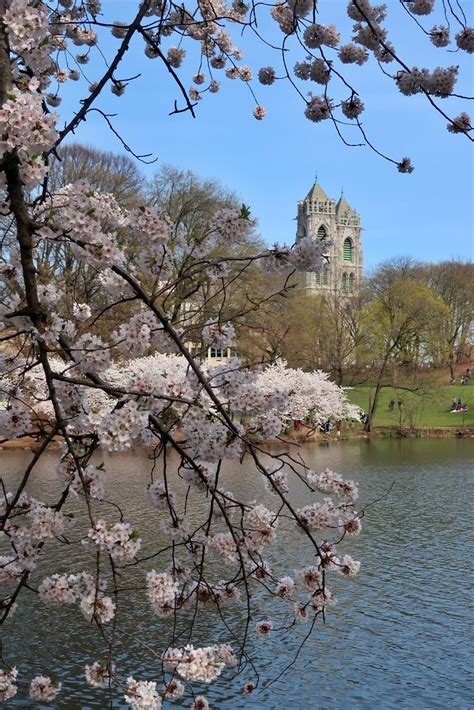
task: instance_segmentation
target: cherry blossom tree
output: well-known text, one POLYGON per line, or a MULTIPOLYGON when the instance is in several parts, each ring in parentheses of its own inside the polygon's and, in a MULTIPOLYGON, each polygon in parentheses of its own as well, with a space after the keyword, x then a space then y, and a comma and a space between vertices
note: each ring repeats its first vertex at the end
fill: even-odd
MULTIPOLYGON (((108 16, 98 0, 61 0, 50 4, 39 0, 0 0, 0 121, 3 224, 11 239, 4 240, 1 257, 2 391, 1 437, 27 437, 37 442, 26 469, 11 489, 2 481, 0 516, 1 531, 1 622, 15 623, 15 610, 35 596, 88 641, 95 633, 103 649, 100 659, 84 658, 84 686, 108 688, 111 706, 119 696, 133 708, 159 708, 186 693, 195 710, 208 707, 208 701, 194 691, 194 683, 208 683, 244 669, 253 676, 243 689, 249 694, 261 682, 251 640, 276 632, 255 606, 254 590, 278 603, 284 628, 292 630, 296 620, 314 624, 335 601, 327 582, 331 574, 354 577, 360 564, 336 548, 339 542, 360 532, 362 511, 354 510, 358 486, 330 471, 316 473, 290 452, 273 456, 252 441, 257 430, 262 441, 279 435, 291 392, 304 375, 288 376, 293 384, 257 386, 260 374, 233 364, 207 372, 185 347, 192 323, 173 326, 162 303, 185 280, 201 272, 215 280, 202 337, 209 346, 222 347, 233 340, 234 326, 221 318, 229 281, 253 266, 288 277, 295 269, 320 271, 323 256, 321 243, 302 238, 295 247, 276 247, 251 255, 216 254, 216 243, 238 241, 249 226, 249 210, 222 209, 213 215, 199 237, 175 226, 163 212, 150 206, 125 207, 81 181, 55 189, 48 180, 49 160, 94 110, 115 130, 110 116, 101 111, 99 97, 106 88, 121 97, 132 79, 121 77, 121 67, 133 40, 141 40, 146 56, 164 66, 177 84, 175 111, 194 111, 203 94, 218 91, 217 71, 252 87, 253 70, 241 63, 241 53, 231 37, 248 28, 260 42, 258 14, 267 11, 281 33, 282 76, 301 92, 299 81, 315 81, 323 93, 302 100, 310 121, 332 120, 342 137, 341 115, 365 133, 359 118, 364 107, 357 91, 344 80, 342 66, 349 63, 363 64, 371 53, 383 68, 393 62, 392 78, 403 94, 422 94, 446 119, 450 132, 471 135, 468 114, 450 117, 438 103, 454 94, 457 68, 412 69, 401 61, 384 28, 386 9, 363 0, 350 0, 347 11, 354 22, 353 41, 343 43, 335 26, 317 24, 318 3, 299 0, 262 6, 200 0, 196 7, 152 0, 137 3, 126 23, 108 16), (107 473, 97 456, 101 448, 118 453, 133 445, 152 447, 156 463, 143 499, 168 539, 166 547, 143 553, 154 540, 145 541, 116 501, 111 505, 107 473), (131 568, 142 601, 162 622, 161 646, 153 655, 154 681, 124 674, 115 651, 131 568), (72 296, 44 280, 39 257, 45 244, 66 245, 77 261, 94 270, 110 298, 101 309, 80 301, 65 309, 72 296), (275 499, 273 507, 235 495, 220 483, 226 458, 252 465, 275 499), (52 440, 59 445, 57 473, 63 484, 60 496, 40 500, 29 494, 31 475, 52 440), (64 125, 53 111, 59 105, 66 82, 87 82, 87 63, 102 55, 106 67, 64 125), (314 563, 292 571, 278 558, 278 528, 282 520, 306 541, 314 563), (191 495, 207 500, 206 514, 197 521, 188 514, 188 497, 176 494, 168 463, 171 449, 178 461, 175 473, 191 495), (54 568, 55 545, 79 545, 89 559, 82 568, 54 568), (211 627, 205 646, 195 643, 202 608, 211 610, 227 638, 216 641, 211 627), (186 270, 173 279, 170 239, 192 253, 186 270), (97 334, 108 310, 120 312, 126 303, 136 306, 114 331, 97 334), (166 371, 127 362, 154 352, 170 354, 166 371), (191 90, 180 69, 188 47, 198 60, 191 90), (71 497, 79 498, 85 511, 72 536, 71 497), (290 494, 295 481, 304 486, 310 502, 300 507, 290 494), (243 621, 237 634, 227 623, 227 608, 239 608, 243 621), (330 98, 327 85, 333 79, 342 87, 342 98, 330 98), (108 32, 117 42, 116 49, 100 43, 108 32), (289 68, 290 51, 298 63, 289 68), (73 606, 79 614, 62 613, 73 606)), ((0 701, 28 695, 34 702, 52 703, 67 682, 63 668, 44 668, 44 675, 19 674, 6 644, 1 648, 0 701)), ((459 51, 473 52, 473 30, 467 27, 460 4, 444 3, 445 23, 426 30, 421 20, 433 10, 434 0, 413 0, 403 5, 436 47, 450 46, 450 35, 459 51)), ((261 84, 273 84, 279 73, 271 65, 257 71, 261 84)), ((344 396, 319 375, 320 382, 340 405, 344 396)), ((411 172, 410 160, 390 160, 403 172, 411 172)), ((262 119, 266 110, 256 101, 254 117, 262 119)))
POLYGON ((329 420, 360 419, 361 412, 358 407, 349 403, 342 389, 329 380, 329 376, 322 371, 305 372, 300 369, 288 368, 284 361, 278 361, 263 370, 259 376, 257 382, 262 391, 269 393, 283 387, 285 391, 283 408, 279 413, 284 417, 294 419, 308 419, 313 426, 317 427, 329 420))

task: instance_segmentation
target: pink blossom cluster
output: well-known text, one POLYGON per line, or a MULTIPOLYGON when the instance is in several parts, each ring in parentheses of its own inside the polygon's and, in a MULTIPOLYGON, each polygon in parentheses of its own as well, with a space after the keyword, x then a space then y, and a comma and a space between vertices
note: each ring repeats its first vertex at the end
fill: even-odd
POLYGON ((408 95, 416 94, 425 91, 436 96, 444 98, 448 96, 453 92, 455 83, 457 79, 458 69, 457 65, 446 68, 439 67, 431 72, 427 69, 419 69, 415 66, 409 71, 399 71, 396 77, 396 82, 401 93, 408 95))
POLYGON ((2 555, 0 558, 0 583, 5 584, 12 582, 17 582, 22 575, 24 570, 17 561, 17 555, 2 555))
POLYGON ((435 25, 430 32, 430 39, 434 46, 439 47, 445 47, 449 45, 450 41, 450 31, 449 27, 440 25, 435 25))
POLYGON ((129 228, 135 238, 151 240, 155 243, 167 244, 171 234, 171 222, 161 211, 154 207, 147 206, 140 209, 131 210, 128 219, 129 228))
POLYGON ((100 688, 109 687, 112 681, 114 667, 106 663, 96 661, 93 664, 85 666, 85 677, 87 684, 93 687, 100 688))
MULTIPOLYGON (((241 455, 242 445, 241 439, 231 436, 227 426, 216 417, 201 408, 191 407, 182 424, 182 432, 186 438, 188 449, 192 457, 199 461, 210 462, 215 462, 223 458, 237 458, 241 455)), ((244 428, 240 426, 243 436, 245 432, 244 428)))
POLYGON ((322 267, 324 255, 330 246, 330 242, 310 238, 312 237, 304 237, 297 242, 291 251, 288 256, 289 263, 298 271, 320 271, 322 267))
POLYGON ((49 199, 46 205, 39 206, 34 214, 36 218, 42 220, 43 224, 37 231, 43 239, 59 241, 67 240, 73 252, 77 258, 95 265, 101 269, 110 265, 121 265, 125 259, 117 241, 117 231, 123 228, 126 224, 123 212, 112 195, 102 195, 91 190, 87 183, 81 182, 68 185, 60 190, 49 199))
POLYGON ((163 688, 163 696, 166 698, 177 698, 181 697, 184 693, 185 689, 184 684, 180 681, 176 679, 173 679, 168 682, 165 682, 163 688))
POLYGON ((307 478, 308 482, 318 490, 330 494, 335 495, 346 503, 353 503, 358 497, 358 486, 353 480, 345 480, 338 474, 327 468, 324 472, 318 474, 312 471, 308 471, 307 478))
POLYGON ((330 528, 336 529, 340 528, 344 530, 345 526, 353 520, 358 514, 344 506, 336 505, 331 498, 325 498, 322 502, 317 501, 307 505, 297 510, 297 516, 300 524, 306 529, 317 531, 321 531, 330 528))
POLYGON ((297 18, 288 5, 279 2, 273 6, 271 10, 271 14, 273 18, 277 23, 280 29, 286 36, 294 33, 297 27, 297 18))
POLYGON ((420 15, 428 15, 434 10, 435 0, 410 0, 407 4, 410 10, 413 14, 420 15))
POLYGON ((95 621, 99 624, 103 624, 113 619, 115 614, 115 604, 112 598, 104 595, 105 583, 101 580, 97 583, 96 579, 87 573, 83 572, 71 575, 65 574, 57 574, 44 578, 39 586, 38 591, 41 599, 50 606, 58 606, 64 604, 78 604, 82 614, 87 621, 95 621))
POLYGON ((238 546, 233 534, 229 532, 227 533, 216 533, 208 537, 208 546, 217 552, 224 561, 224 562, 231 563, 237 562, 239 558, 238 551, 238 546))
POLYGON ((347 419, 361 419, 361 410, 348 402, 346 393, 329 380, 328 375, 320 371, 312 372, 305 372, 299 369, 288 368, 284 361, 280 360, 266 368, 258 375, 257 386, 263 393, 280 392, 285 392, 285 396, 280 403, 279 415, 288 418, 303 420, 310 417, 310 423, 314 426, 318 426, 330 419, 338 420, 347 419))
POLYGON ((186 593, 189 597, 185 605, 191 605, 195 603, 196 597, 200 604, 222 608, 223 604, 237 602, 241 599, 241 594, 238 587, 231 582, 221 580, 217 584, 211 585, 202 583, 194 583, 186 593))
POLYGON ((461 49, 471 54, 474 52, 474 28, 470 27, 464 27, 463 30, 457 33, 455 37, 457 46, 461 49))
MULTIPOLYGON (((234 563, 240 560, 248 562, 254 559, 254 555, 263 553, 268 545, 274 544, 277 538, 278 516, 262 504, 253 502, 246 507, 243 517, 242 533, 238 535, 230 533, 215 533, 207 538, 207 543, 210 548, 218 553, 225 563, 234 563)), ((232 519, 237 509, 228 507, 227 516, 232 519)), ((233 498, 231 493, 227 492, 226 499, 233 498)))
POLYGON ((7 29, 10 48, 33 73, 40 77, 43 85, 48 85, 48 75, 54 71, 54 65, 49 53, 52 48, 50 40, 48 10, 44 3, 34 3, 29 0, 11 0, 3 15, 3 21, 7 29))
POLYGON ((176 648, 169 648, 163 655, 163 661, 165 668, 176 673, 186 680, 191 680, 209 683, 216 679, 221 673, 225 666, 235 666, 237 662, 236 657, 231 647, 225 644, 196 648, 191 643, 182 649, 176 648))
POLYGON ((305 116, 313 122, 319 122, 323 120, 327 120, 331 115, 332 106, 330 100, 324 96, 313 96, 308 102, 305 111, 305 116))
MULTIPOLYGON (((309 617, 308 612, 320 613, 328 606, 334 606, 337 601, 326 585, 324 579, 324 574, 335 571, 344 577, 354 577, 359 571, 361 564, 349 555, 345 555, 340 558, 335 555, 332 546, 323 542, 320 547, 320 555, 317 559, 318 565, 311 565, 295 571, 294 577, 286 576, 278 580, 275 589, 275 595, 284 600, 292 601, 295 618, 300 621, 307 621, 309 617), (305 597, 298 596, 300 591, 304 592, 305 597)), ((262 622, 264 626, 264 633, 257 625, 257 634, 266 635, 271 629, 267 629, 268 622, 262 622)))
POLYGON ((12 698, 17 694, 17 690, 16 680, 18 673, 19 672, 14 668, 3 670, 0 669, 0 702, 6 702, 12 698))
POLYGON ((147 586, 147 594, 153 609, 159 616, 164 617, 173 613, 177 594, 179 589, 179 585, 170 574, 164 572, 158 574, 155 570, 151 570, 146 576, 147 586))
POLYGON ((337 32, 335 27, 332 25, 325 26, 320 24, 315 23, 307 26, 304 32, 303 37, 306 47, 311 49, 318 48, 323 45, 326 45, 334 48, 339 44, 340 36, 337 32))
POLYGON ((345 116, 350 119, 356 119, 362 113, 364 109, 364 105, 357 95, 353 95, 348 99, 341 102, 341 108, 344 115, 345 116))
POLYGON ((269 85, 273 84, 276 78, 276 73, 273 67, 262 67, 259 71, 258 76, 260 83, 264 85, 269 85))
POLYGON ((324 85, 328 84, 331 76, 331 72, 330 67, 323 59, 317 59, 312 62, 310 70, 310 79, 315 82, 324 85))
POLYGON ((360 46, 354 43, 350 43, 340 47, 338 54, 340 61, 344 64, 354 63, 360 65, 364 64, 368 60, 369 56, 367 51, 364 46, 360 46))
MULTIPOLYGON (((57 384, 63 408, 70 418, 70 432, 85 435, 94 431, 103 446, 111 451, 120 451, 150 439, 149 418, 162 416, 164 410, 173 407, 191 454, 201 462, 213 462, 223 457, 234 458, 241 454, 242 443, 239 437, 230 436, 227 425, 215 415, 214 406, 187 368, 185 358, 164 354, 131 360, 122 366, 114 365, 105 370, 106 359, 102 359, 102 349, 98 347, 96 352, 89 339, 85 356, 80 361, 80 369, 86 372, 99 372, 108 386, 135 394, 120 403, 99 390, 74 387, 63 382, 57 384), (197 406, 189 406, 195 401, 197 406)), ((308 373, 288 368, 285 363, 278 362, 260 372, 243 370, 237 360, 208 370, 213 390, 235 415, 247 417, 246 427, 234 422, 242 438, 248 432, 262 440, 272 439, 281 433, 286 418, 305 419, 310 416, 312 425, 318 426, 330 419, 360 418, 360 410, 349 404, 345 392, 332 383, 324 373, 308 373)), ((34 407, 43 416, 52 416, 52 409, 48 415, 43 404, 40 408, 34 401, 23 405, 22 400, 30 396, 25 389, 0 415, 3 430, 8 435, 14 431, 30 432, 33 428, 31 416, 34 407)), ((84 484, 92 497, 103 497, 105 477, 102 471, 87 466, 81 477, 75 469, 69 475, 63 467, 61 477, 68 476, 76 493, 84 484)), ((45 397, 46 387, 39 368, 31 368, 28 389, 36 399, 45 397)), ((58 361, 53 363, 54 370, 71 377, 73 372, 58 361)), ((203 484, 192 471, 188 475, 198 486, 203 484)), ((79 360, 79 348, 74 348, 75 357, 79 360)))
POLYGON ((132 559, 137 553, 141 546, 141 539, 139 535, 132 527, 129 523, 122 523, 109 524, 103 519, 99 519, 94 526, 89 531, 88 536, 97 546, 101 551, 106 552, 116 561, 122 561, 132 559))
POLYGON ((217 211, 211 223, 210 228, 211 233, 216 232, 223 238, 230 241, 236 241, 249 229, 249 220, 242 216, 242 214, 239 210, 227 208, 217 211))
POLYGON ((71 520, 62 513, 23 492, 18 498, 14 506, 9 505, 9 497, 4 503, 5 507, 10 506, 12 514, 7 519, 3 528, 15 550, 15 561, 22 570, 32 570, 36 568, 38 554, 43 542, 63 534, 69 526, 71 520))
POLYGON ((29 694, 31 699, 39 702, 52 703, 60 692, 62 685, 60 682, 55 686, 50 678, 45 676, 37 676, 31 680, 29 694))
POLYGON ((285 471, 284 466, 281 462, 275 462, 272 469, 268 472, 268 476, 265 480, 265 485, 267 489, 270 492, 275 495, 281 494, 285 494, 289 492, 288 475, 287 471, 285 471))
POLYGON ((107 413, 102 409, 94 409, 89 412, 87 416, 87 420, 90 427, 97 433, 102 445, 110 451, 121 451, 130 447, 132 443, 142 436, 144 429, 148 426, 149 412, 145 409, 141 409, 139 404, 134 401, 127 401, 119 408, 107 413))
POLYGON ((27 188, 32 188, 39 184, 47 172, 47 167, 41 155, 42 152, 48 149, 57 136, 55 125, 57 118, 55 114, 44 114, 41 94, 36 91, 38 84, 35 80, 31 80, 27 91, 20 91, 17 87, 12 88, 8 98, 0 109, 0 133, 2 137, 0 144, 0 157, 7 153, 16 151, 19 159, 20 176, 23 183, 27 188))
POLYGON ((248 431, 259 439, 264 441, 273 439, 280 435, 284 427, 282 419, 277 412, 270 410, 267 413, 251 417, 248 423, 248 431))
POLYGON ((458 116, 453 119, 453 121, 447 124, 448 131, 455 133, 466 133, 472 130, 471 118, 465 111, 458 116))
POLYGON ((124 695, 124 699, 133 710, 160 710, 162 706, 160 694, 156 691, 156 682, 150 681, 137 681, 131 675, 127 680, 127 689, 124 695))
POLYGON ((79 470, 74 462, 69 460, 61 463, 58 467, 58 477, 68 483, 73 491, 79 495, 87 495, 92 498, 103 499, 105 494, 105 473, 103 469, 91 464, 89 464, 79 470))
POLYGON ((257 633, 258 635, 263 637, 268 636, 271 632, 273 628, 273 625, 271 621, 265 620, 257 623, 256 626, 257 633))
MULTIPOLYGON (((112 331, 112 337, 115 342, 123 354, 129 358, 132 357, 136 358, 144 355, 150 349, 156 349, 159 351, 154 357, 159 357, 160 353, 168 352, 172 352, 174 348, 173 343, 164 332, 162 327, 158 325, 157 320, 153 313, 147 310, 143 310, 142 312, 135 314, 127 321, 122 322, 116 331, 112 331)), ((150 370, 143 369, 140 374, 143 375, 150 370)), ((154 364, 153 359, 149 359, 150 365, 154 364)), ((112 368, 108 373, 113 376, 112 368)), ((143 358, 141 362, 145 363, 147 359, 143 358)), ((131 376, 135 375, 132 371, 131 376)))
POLYGON ((244 515, 244 525, 245 533, 243 541, 246 550, 251 553, 259 553, 263 552, 266 546, 275 542, 277 537, 276 529, 278 525, 278 518, 276 514, 265 506, 255 502, 246 509, 244 515))
POLYGON ((4 401, 4 408, 0 412, 0 436, 10 439, 14 439, 31 431, 33 427, 32 418, 32 413, 31 408, 19 397, 15 396, 12 399, 8 398, 4 401))

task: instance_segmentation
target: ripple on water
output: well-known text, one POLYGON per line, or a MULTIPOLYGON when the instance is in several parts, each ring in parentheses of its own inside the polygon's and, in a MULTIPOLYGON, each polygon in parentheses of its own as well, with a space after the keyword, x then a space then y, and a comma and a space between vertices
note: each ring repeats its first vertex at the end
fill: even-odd
MULTIPOLYGON (((339 605, 327 615, 327 624, 318 624, 292 669, 281 679, 250 697, 235 695, 247 679, 246 674, 231 683, 218 682, 203 689, 213 708, 255 708, 266 710, 287 707, 304 710, 359 708, 452 709, 474 708, 471 647, 474 616, 472 601, 472 555, 474 551, 472 504, 474 489, 474 441, 395 441, 349 442, 324 448, 310 445, 304 451, 308 464, 320 471, 327 466, 359 481, 364 503, 385 495, 393 482, 391 491, 367 511, 363 533, 351 546, 351 554, 364 564, 358 579, 337 586, 339 605)), ((66 710, 97 710, 108 706, 108 692, 86 688, 82 683, 85 646, 83 633, 68 634, 64 614, 77 615, 77 630, 83 628, 78 612, 68 609, 54 614, 33 597, 27 607, 21 604, 5 641, 6 658, 27 676, 60 668, 65 687, 55 707, 66 710)), ((144 452, 132 452, 107 459, 110 497, 123 502, 127 517, 140 530, 159 539, 158 528, 142 495, 149 478, 150 464, 144 452)), ((134 616, 121 615, 123 634, 118 643, 117 662, 123 672, 151 680, 158 675, 158 662, 141 648, 135 637, 142 637, 152 649, 163 647, 163 626, 138 602, 134 616)), ((275 677, 291 660, 297 644, 292 638, 251 643, 267 678, 275 677)), ((29 493, 52 501, 59 488, 55 475, 55 456, 50 453, 32 477, 29 493)), ((236 474, 235 464, 230 463, 224 477, 230 488, 250 499, 262 495, 262 485, 250 466, 236 474)), ((73 567, 81 570, 84 548, 59 546, 51 572, 73 567)), ((22 452, 0 452, 1 471, 7 479, 16 479, 27 456, 22 452)), ((283 555, 290 570, 301 558, 301 537, 286 532, 283 555)), ((201 628, 202 642, 220 640, 210 612, 201 628)), ((87 647, 91 662, 104 653, 95 637, 87 647)), ((31 708, 31 703, 18 696, 8 707, 31 708)), ((241 624, 237 611, 229 617, 233 629, 241 624)), ((298 506, 306 500, 303 490, 294 492, 298 506)), ((272 614, 271 603, 261 607, 262 616, 272 614)), ((298 627, 297 635, 302 639, 307 627, 298 627)), ((79 505, 72 503, 72 508, 81 516, 79 505)), ((193 501, 197 515, 200 503, 193 501)), ((113 707, 124 707, 117 699, 113 707)))

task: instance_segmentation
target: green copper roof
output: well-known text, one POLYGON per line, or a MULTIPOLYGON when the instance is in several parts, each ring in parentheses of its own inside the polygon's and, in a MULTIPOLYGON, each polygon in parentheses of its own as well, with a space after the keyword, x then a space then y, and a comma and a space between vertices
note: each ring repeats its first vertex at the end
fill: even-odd
POLYGON ((336 211, 339 212, 345 212, 352 209, 345 198, 343 194, 341 194, 341 196, 336 206, 336 211))
POLYGON ((312 187, 306 196, 305 201, 325 201, 329 200, 329 198, 319 184, 316 179, 312 187))

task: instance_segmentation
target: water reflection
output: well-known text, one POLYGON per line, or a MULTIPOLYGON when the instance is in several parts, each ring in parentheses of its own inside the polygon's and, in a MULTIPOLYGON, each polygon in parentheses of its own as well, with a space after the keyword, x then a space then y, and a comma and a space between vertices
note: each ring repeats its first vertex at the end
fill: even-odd
MULTIPOLYGON (((469 640, 474 619, 468 581, 474 549, 474 522, 470 506, 474 490, 474 442, 461 440, 419 441, 380 441, 345 442, 325 447, 306 445, 303 456, 317 471, 328 466, 359 481, 364 502, 385 496, 393 481, 391 492, 367 511, 363 534, 350 546, 352 555, 364 563, 358 579, 337 585, 338 606, 328 615, 326 625, 319 624, 291 671, 282 679, 252 697, 236 696, 247 679, 245 673, 231 684, 218 682, 203 690, 214 708, 342 708, 473 708, 469 640)), ((79 612, 73 608, 53 614, 31 594, 28 605, 20 605, 5 644, 10 663, 17 662, 21 674, 30 675, 61 667, 65 688, 55 707, 74 710, 105 708, 108 700, 106 693, 85 687, 82 682, 84 649, 83 634, 67 635, 63 614, 77 614, 77 629, 85 628, 79 612)), ((156 522, 143 498, 143 489, 149 479, 150 464, 144 452, 136 451, 107 459, 111 498, 123 501, 127 520, 159 539, 156 522)), ((153 679, 158 663, 134 639, 140 636, 157 651, 162 645, 162 626, 142 605, 133 618, 121 617, 121 627, 125 633, 119 641, 118 662, 123 673, 132 673, 139 679, 153 679)), ((273 676, 290 661, 296 639, 255 641, 253 650, 268 677, 273 676)), ((28 492, 42 499, 53 500, 59 488, 55 472, 55 454, 47 455, 32 477, 28 492)), ((224 474, 229 488, 250 500, 262 494, 262 484, 249 465, 243 470, 231 463, 224 474)), ((82 568, 83 548, 60 546, 52 569, 82 568)), ((16 479, 28 455, 23 452, 0 452, 0 463, 4 477, 16 479)), ((286 534, 284 554, 290 568, 301 565, 301 537, 286 534)), ((201 629, 204 642, 218 642, 213 614, 208 611, 201 629)), ((88 648, 91 662, 104 653, 97 638, 88 648)), ((31 702, 16 698, 7 707, 32 708, 31 702)), ((305 501, 305 491, 297 488, 293 494, 298 505, 305 501)), ((236 631, 241 621, 235 611, 228 618, 236 631)), ((196 514, 203 502, 196 497, 192 502, 196 514)), ((272 615, 267 601, 261 615, 272 615)), ((308 629, 304 625, 297 630, 301 637, 308 629)))

